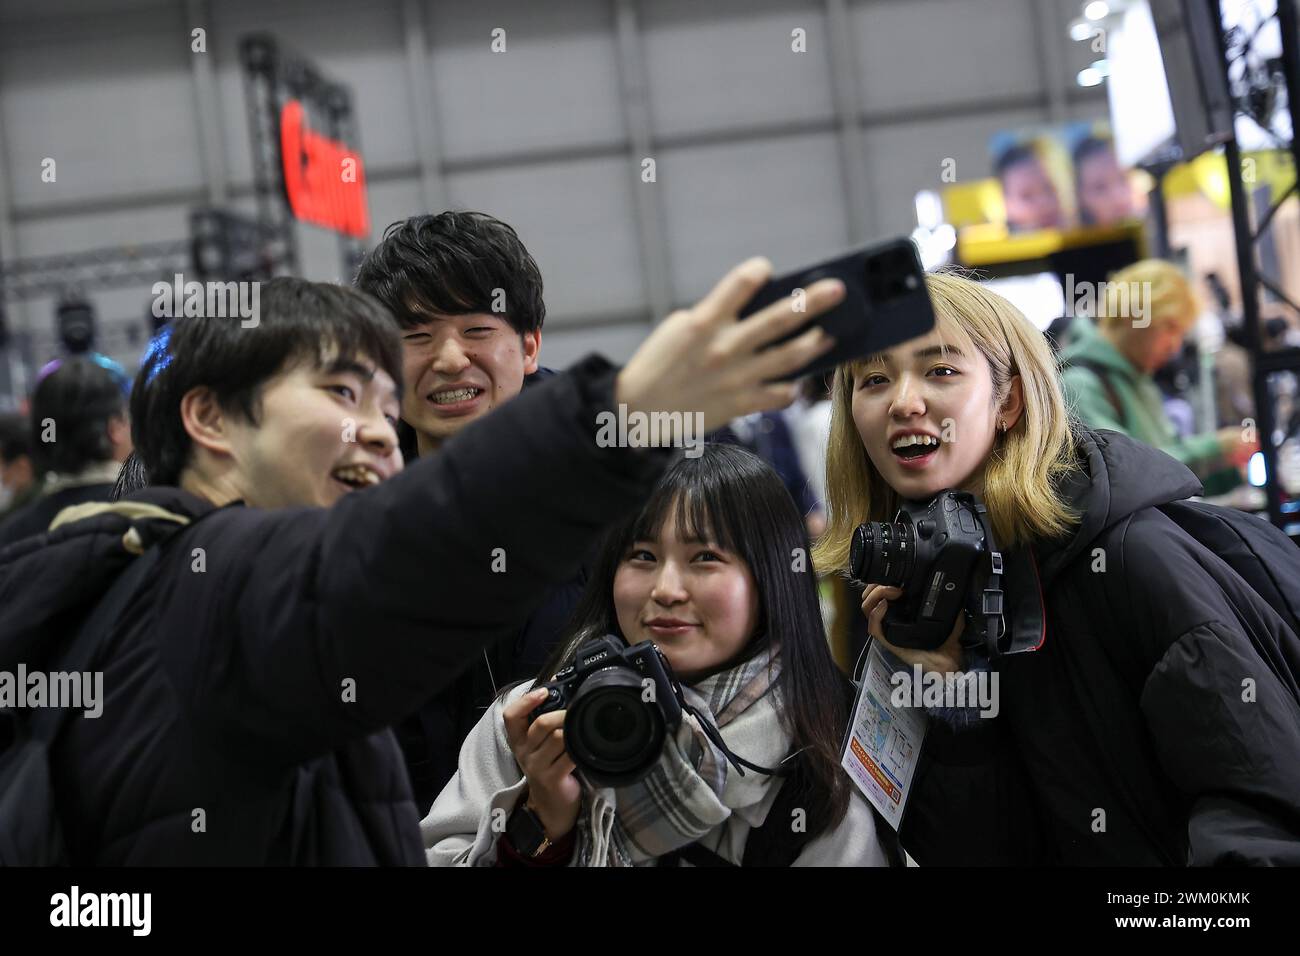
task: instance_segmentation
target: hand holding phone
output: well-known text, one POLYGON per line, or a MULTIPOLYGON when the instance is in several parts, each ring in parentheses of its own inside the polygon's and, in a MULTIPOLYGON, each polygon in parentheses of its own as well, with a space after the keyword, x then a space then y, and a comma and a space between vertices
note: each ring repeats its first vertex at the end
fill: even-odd
POLYGON ((797 336, 816 324, 835 340, 836 346, 783 380, 792 380, 834 368, 846 362, 875 353, 928 333, 934 326, 934 313, 925 283, 925 272, 911 239, 900 238, 851 252, 835 259, 795 271, 768 281, 740 311, 741 320, 788 296, 795 296, 796 307, 809 286, 821 279, 836 278, 845 284, 845 298, 836 306, 815 316, 775 344, 797 336))

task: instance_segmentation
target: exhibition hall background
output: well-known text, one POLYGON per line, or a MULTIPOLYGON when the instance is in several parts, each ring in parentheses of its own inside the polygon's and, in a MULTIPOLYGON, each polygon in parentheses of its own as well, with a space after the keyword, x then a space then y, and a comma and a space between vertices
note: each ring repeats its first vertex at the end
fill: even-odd
MULTIPOLYGON (((254 214, 250 143, 237 42, 250 31, 269 31, 352 92, 368 186, 372 246, 389 222, 422 211, 470 207, 513 223, 539 262, 546 284, 545 364, 561 367, 593 349, 624 360, 658 317, 698 297, 726 267, 756 252, 770 256, 779 268, 801 265, 860 241, 912 232, 917 191, 940 188, 944 160, 954 160, 957 180, 989 176, 989 137, 998 130, 1108 117, 1105 87, 1080 88, 1074 78, 1097 54, 1069 38, 1068 24, 1081 12, 1078 0, 654 0, 512 0, 505 2, 178 0, 0 0, 0 254, 7 261, 186 236, 189 210, 208 203, 254 214), (191 52, 192 30, 204 29, 207 53, 191 52), (57 161, 56 182, 41 180, 45 158, 57 161), (805 30, 807 52, 791 51, 794 30, 805 30), (646 157, 655 159, 655 182, 641 181, 646 157), (492 52, 493 30, 504 29, 505 52, 492 52)), ((97 347, 133 369, 148 333, 149 282, 137 287, 85 290, 99 320, 97 347)), ((57 354, 53 296, 6 302, 10 329, 28 338, 35 359, 57 354)), ((345 281, 335 234, 299 224, 301 273, 310 278, 345 281)))

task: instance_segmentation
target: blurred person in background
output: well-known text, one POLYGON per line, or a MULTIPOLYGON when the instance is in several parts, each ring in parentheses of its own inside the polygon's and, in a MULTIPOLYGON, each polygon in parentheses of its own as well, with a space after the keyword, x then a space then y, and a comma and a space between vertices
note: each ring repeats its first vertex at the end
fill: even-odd
POLYGON ((19 414, 0 415, 0 523, 9 515, 24 507, 39 494, 40 484, 32 458, 30 424, 27 417, 19 414))
POLYGON ((1073 161, 1080 224, 1084 226, 1110 226, 1132 219, 1135 215, 1132 189, 1127 173, 1119 164, 1111 140, 1089 136, 1082 140, 1074 150, 1073 161))
POLYGON ((1113 274, 1097 297, 1097 323, 1080 316, 1069 327, 1069 336, 1060 353, 1062 387, 1071 410, 1089 427, 1115 430, 1164 451, 1193 470, 1211 494, 1228 490, 1241 481, 1241 469, 1259 447, 1258 441, 1248 440, 1240 425, 1180 439, 1165 410, 1162 395, 1152 375, 1181 350, 1184 338, 1198 319, 1199 305, 1188 281, 1174 265, 1155 259, 1140 261, 1113 274))
POLYGON ((810 536, 817 537, 825 530, 825 463, 831 416, 830 383, 833 373, 827 372, 805 377, 800 384, 800 394, 796 402, 782 412, 788 425, 801 466, 806 476, 815 505, 807 520, 810 536))
POLYGON ((825 451, 829 433, 830 407, 826 375, 806 376, 799 384, 799 398, 787 409, 737 419, 710 436, 710 440, 742 445, 768 462, 778 474, 805 521, 806 529, 811 537, 818 537, 825 529, 824 513, 825 451))
POLYGON ((30 432, 34 465, 43 482, 39 496, 0 523, 0 547, 47 530, 54 517, 66 507, 89 502, 110 500, 120 467, 132 449, 125 382, 110 362, 93 355, 80 355, 60 361, 39 380, 31 400, 30 432))
POLYGON ((999 155, 995 163, 994 172, 1001 184, 1006 211, 1007 227, 1012 232, 1022 232, 1052 228, 1064 228, 1065 219, 1059 194, 1041 159, 1030 144, 1018 144, 1008 148, 999 155))
POLYGON ((738 418, 710 436, 709 441, 743 446, 766 461, 778 474, 788 493, 808 525, 810 534, 820 532, 813 530, 818 520, 817 503, 795 445, 792 430, 781 412, 775 411, 738 418))

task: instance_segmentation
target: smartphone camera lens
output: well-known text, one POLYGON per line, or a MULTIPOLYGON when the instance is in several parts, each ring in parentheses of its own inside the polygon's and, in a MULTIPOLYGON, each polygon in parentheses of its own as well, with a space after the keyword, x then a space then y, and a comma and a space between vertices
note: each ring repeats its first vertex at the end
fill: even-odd
POLYGON ((918 285, 913 255, 909 247, 896 247, 884 251, 867 259, 865 281, 869 301, 878 306, 917 291, 918 285))

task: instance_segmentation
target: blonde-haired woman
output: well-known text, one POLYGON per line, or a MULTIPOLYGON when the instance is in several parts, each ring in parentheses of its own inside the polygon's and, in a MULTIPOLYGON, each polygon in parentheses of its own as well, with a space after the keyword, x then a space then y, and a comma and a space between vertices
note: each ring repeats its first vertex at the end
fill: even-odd
POLYGON ((1189 281, 1175 265, 1159 259, 1139 261, 1111 275, 1097 297, 1097 324, 1083 316, 1070 323, 1069 338, 1061 352, 1062 384, 1068 406, 1080 421, 1092 427, 1116 430, 1161 449, 1188 466, 1216 492, 1228 490, 1241 482, 1240 468, 1259 447, 1258 441, 1243 441, 1243 428, 1236 426, 1180 439, 1164 408, 1161 391, 1151 376, 1182 350, 1183 342, 1202 310, 1189 281))
POLYGON ((827 528, 814 553, 820 571, 844 570, 854 528, 863 521, 892 521, 901 500, 924 501, 947 488, 974 492, 984 503, 1006 566, 1007 627, 1038 649, 991 660, 963 643, 964 613, 944 646, 930 652, 889 646, 883 615, 902 590, 869 583, 862 604, 871 634, 907 665, 942 673, 989 669, 998 675, 996 716, 955 720, 952 710, 934 710, 902 826, 903 845, 920 864, 1172 864, 1256 860, 1300 862, 1300 713, 1294 686, 1261 662, 1254 641, 1297 649, 1300 638, 1223 564, 1158 510, 1201 491, 1187 467, 1155 449, 1114 432, 1090 430, 1068 418, 1051 352, 1042 335, 1006 300, 958 274, 936 274, 927 279, 938 322, 932 333, 837 370, 827 468, 827 528), (1249 677, 1258 685, 1249 702, 1243 701, 1242 680, 1249 677))

